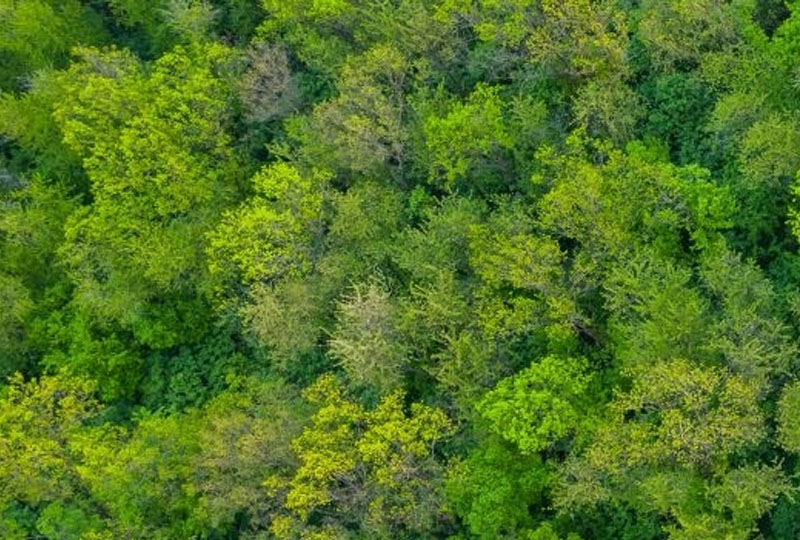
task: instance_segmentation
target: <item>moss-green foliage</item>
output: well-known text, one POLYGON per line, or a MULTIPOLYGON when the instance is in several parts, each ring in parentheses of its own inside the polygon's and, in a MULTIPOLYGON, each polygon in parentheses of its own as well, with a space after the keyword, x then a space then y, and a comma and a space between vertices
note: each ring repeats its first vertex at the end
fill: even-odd
POLYGON ((775 0, 385 0, 0 0, 0 537, 12 539, 336 539, 701 540, 797 537, 800 435, 800 257, 800 63, 800 6, 775 0))

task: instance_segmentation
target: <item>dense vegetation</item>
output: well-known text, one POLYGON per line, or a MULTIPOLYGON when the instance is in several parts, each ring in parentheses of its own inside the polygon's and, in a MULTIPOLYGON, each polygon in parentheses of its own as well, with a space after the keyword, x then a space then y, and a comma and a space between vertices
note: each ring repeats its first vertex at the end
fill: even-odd
POLYGON ((0 537, 7 539, 426 539, 624 540, 787 539, 800 537, 800 179, 800 1, 749 0, 0 0, 0 537))

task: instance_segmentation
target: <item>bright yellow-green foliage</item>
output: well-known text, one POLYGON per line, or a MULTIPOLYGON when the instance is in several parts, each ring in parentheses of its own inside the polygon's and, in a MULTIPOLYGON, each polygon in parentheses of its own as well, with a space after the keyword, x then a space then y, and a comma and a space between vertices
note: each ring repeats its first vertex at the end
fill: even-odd
POLYGON ((426 119, 423 127, 426 139, 426 145, 432 157, 430 174, 433 179, 442 176, 447 186, 465 175, 478 159, 485 157, 494 150, 511 146, 512 140, 504 123, 498 88, 480 85, 470 95, 465 103, 454 103, 443 117, 432 116, 426 119))
POLYGON ((349 29, 358 15, 357 7, 350 0, 304 0, 300 2, 283 2, 279 0, 263 0, 262 4, 267 13, 267 18, 258 30, 268 40, 273 40, 280 36, 293 46, 301 60, 311 67, 326 72, 333 72, 340 65, 349 49, 348 43, 340 33, 335 31, 337 27, 349 29))
MULTIPOLYGON (((291 482, 291 488, 286 497, 286 509, 301 522, 311 522, 314 515, 326 515, 357 523, 379 537, 390 537, 393 530, 424 530, 440 511, 435 477, 436 465, 433 459, 434 445, 452 432, 452 425, 441 410, 414 403, 406 413, 403 393, 395 392, 385 398, 371 411, 348 399, 340 385, 332 376, 324 376, 304 392, 306 399, 318 408, 309 425, 293 443, 301 464, 291 482)), ((280 537, 291 537, 288 527, 288 521, 277 519, 272 531, 280 537)), ((320 526, 335 526, 324 518, 320 526)))
POLYGON ((540 23, 533 31, 527 42, 531 60, 537 63, 542 62, 560 75, 569 78, 584 78, 591 77, 604 78, 625 76, 628 70, 625 57, 628 39, 625 13, 618 10, 614 2, 585 0, 541 0, 540 23))
POLYGON ((585 359, 547 357, 510 378, 503 380, 477 404, 480 414, 490 423, 490 429, 505 439, 516 444, 524 455, 546 450, 562 441, 590 422, 591 415, 585 395, 590 377, 586 375, 587 367, 585 359))
POLYGON ((569 80, 596 77, 602 78, 624 76, 628 71, 625 54, 628 43, 626 16, 613 2, 585 0, 556 1, 552 0, 481 0, 476 2, 444 1, 439 3, 437 18, 444 20, 455 17, 465 17, 475 20, 474 29, 481 41, 504 47, 513 52, 523 51, 524 60, 569 80))
MULTIPOLYGON (((47 377, 25 383, 20 375, 14 375, 0 404, 0 468, 4 471, 0 483, 0 512, 20 503, 43 510, 36 529, 46 535, 61 530, 60 537, 103 538, 121 537, 189 538, 205 530, 230 526, 242 504, 246 504, 254 522, 265 528, 269 523, 269 512, 279 507, 265 487, 264 477, 279 479, 278 487, 284 490, 289 470, 296 465, 290 447, 290 439, 299 433, 298 414, 303 406, 290 409, 285 406, 297 398, 285 384, 244 379, 235 381, 236 391, 219 396, 200 411, 169 416, 151 415, 139 418, 134 429, 96 424, 101 405, 92 397, 94 389, 89 381, 62 377, 47 377), (101 505, 103 518, 96 519, 96 505, 101 505)), ((0 524, 7 537, 16 529, 12 518, 0 524)))
POLYGON ((708 347, 704 345, 710 324, 707 299, 689 285, 693 277, 690 270, 648 252, 633 254, 628 261, 615 267, 604 282, 605 303, 614 315, 610 329, 616 343, 616 355, 621 365, 642 367, 684 356, 693 359, 707 358, 708 347))
POLYGON ((312 419, 314 430, 306 429, 293 443, 295 450, 301 458, 301 464, 292 482, 292 489, 288 495, 286 504, 288 509, 297 513, 301 520, 306 520, 311 509, 331 503, 334 497, 330 489, 332 485, 354 473, 358 458, 353 441, 357 440, 357 429, 364 420, 365 411, 360 405, 346 400, 342 389, 332 376, 322 378, 304 392, 304 396, 311 404, 321 407, 312 419))
POLYGON ((170 527, 178 534, 185 535, 190 531, 180 532, 181 524, 174 522, 177 517, 191 508, 189 494, 186 490, 186 480, 192 471, 190 457, 198 451, 197 426, 195 417, 166 417, 153 416, 141 420, 128 439, 124 433, 103 430, 89 434, 82 442, 83 463, 77 468, 81 476, 90 487, 94 496, 115 518, 111 529, 115 534, 145 537, 168 538, 170 527))
MULTIPOLYGON (((686 229, 697 248, 705 248, 717 238, 716 231, 730 227, 733 202, 727 190, 714 185, 710 180, 708 171, 695 166, 678 168, 664 161, 658 152, 637 144, 630 146, 627 153, 600 147, 595 150, 608 155, 600 167, 580 158, 576 159, 560 158, 554 163, 553 187, 540 202, 542 225, 557 234, 579 240, 583 248, 590 251, 593 260, 622 257, 639 242, 649 243, 665 254, 674 254, 681 248, 679 232, 686 229)), ((576 137, 570 142, 582 145, 582 138, 576 137)), ((543 152, 542 158, 549 160, 549 156, 543 152)))
POLYGON ((98 414, 100 406, 93 397, 94 385, 89 380, 61 377, 46 377, 26 382, 20 374, 12 376, 0 403, 0 502, 0 508, 16 500, 35 506, 53 501, 64 500, 79 496, 82 486, 74 468, 79 459, 73 439, 84 423, 98 414))
POLYGON ((561 281, 561 269, 564 262, 564 254, 554 240, 543 235, 531 234, 531 217, 512 211, 507 221, 480 225, 470 228, 470 262, 476 274, 481 277, 482 287, 478 293, 482 309, 480 315, 483 331, 490 335, 522 333, 547 322, 547 315, 552 314, 559 318, 574 313, 575 307, 561 281), (511 287, 520 293, 502 303, 497 297, 497 291, 511 287))
MULTIPOLYGON (((634 388, 615 402, 613 406, 615 414, 619 419, 635 413, 634 421, 626 421, 628 438, 624 448, 620 448, 626 455, 620 457, 626 468, 646 463, 674 462, 684 466, 698 466, 724 462, 725 456, 743 446, 756 444, 765 434, 762 414, 757 404, 759 387, 736 375, 727 375, 719 370, 694 367, 682 359, 645 369, 634 375, 634 388)), ((614 450, 600 443, 597 447, 598 453, 605 454, 604 460, 614 455, 614 450)))
POLYGON ((483 0, 474 5, 469 2, 452 0, 443 2, 440 8, 440 16, 453 11, 457 13, 471 12, 477 15, 482 15, 482 20, 474 26, 480 38, 486 41, 496 41, 510 47, 519 46, 524 42, 526 36, 530 33, 532 24, 535 19, 539 2, 535 0, 516 0, 508 2, 502 2, 495 0, 483 0))
POLYGON ((294 166, 284 163, 278 163, 257 173, 252 180, 257 195, 242 207, 226 213, 221 222, 208 236, 209 271, 223 279, 238 274, 245 283, 259 282, 266 283, 282 278, 302 276, 310 270, 314 262, 322 226, 322 202, 328 176, 321 172, 315 171, 309 174, 304 174, 294 166))

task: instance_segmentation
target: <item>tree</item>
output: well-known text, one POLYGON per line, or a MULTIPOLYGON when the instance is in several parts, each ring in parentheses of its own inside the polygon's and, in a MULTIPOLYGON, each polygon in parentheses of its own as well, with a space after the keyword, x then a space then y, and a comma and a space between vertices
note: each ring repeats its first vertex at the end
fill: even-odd
POLYGON ((330 351, 353 383, 373 388, 382 394, 401 386, 403 373, 408 363, 408 354, 397 327, 396 307, 386 287, 376 279, 370 283, 354 286, 352 294, 343 298, 337 306, 337 323, 333 330, 329 344, 330 351))
MULTIPOLYGON (((133 41, 137 48, 148 55, 158 56, 176 45, 198 43, 209 40, 221 16, 222 9, 216 8, 211 2, 204 0, 152 0, 146 4, 130 0, 108 0, 109 8, 117 23, 134 34, 133 41)), ((225 7, 230 3, 226 0, 225 7)))
POLYGON ((709 361, 711 356, 707 343, 710 335, 708 329, 713 320, 709 300, 691 286, 693 275, 689 269, 669 259, 661 258, 647 251, 632 254, 629 261, 616 265, 609 273, 603 285, 605 309, 609 315, 608 329, 613 345, 616 360, 620 366, 649 366, 678 357, 709 361))
POLYGON ((0 94, 0 132, 17 146, 9 163, 9 169, 19 175, 29 177, 36 173, 47 179, 59 179, 77 192, 83 192, 88 189, 79 156, 62 141, 62 134, 57 123, 53 117, 53 110, 63 94, 57 72, 49 70, 41 70, 30 76, 27 85, 27 91, 19 94, 6 93, 0 94))
POLYGON ((596 78, 600 79, 625 77, 627 70, 625 52, 628 46, 626 17, 624 13, 616 8, 615 3, 605 1, 573 0, 562 2, 551 0, 541 0, 540 7, 539 23, 526 42, 533 63, 543 63, 557 78, 574 79, 596 78))
POLYGON ((392 256, 395 250, 397 236, 406 223, 408 213, 403 192, 394 187, 367 180, 357 182, 344 193, 334 192, 330 196, 331 214, 328 231, 325 238, 325 253, 320 261, 319 270, 324 280, 340 292, 349 284, 368 280, 372 275, 390 273, 392 256))
POLYGON ((434 452, 435 444, 451 433, 452 427, 446 416, 439 410, 415 402, 405 411, 403 392, 390 393, 371 411, 348 399, 339 383, 331 376, 324 376, 303 393, 317 410, 310 424, 292 444, 301 462, 292 480, 285 504, 286 515, 275 518, 271 530, 278 538, 292 537, 304 529, 309 534, 332 535, 344 534, 343 527, 352 527, 366 535, 378 538, 389 538, 404 534, 426 534, 446 525, 447 517, 440 500, 441 467, 434 452))
POLYGON ((789 329, 782 319, 781 297, 775 290, 772 284, 752 261, 743 261, 739 255, 727 250, 722 250, 703 262, 702 276, 714 300, 719 301, 718 322, 712 326, 709 338, 709 349, 721 355, 730 370, 756 381, 764 381, 774 387, 775 383, 782 380, 794 370, 797 347, 791 338, 789 329))
POLYGON ((489 429, 506 440, 516 444, 522 454, 530 454, 550 449, 590 426, 592 421, 587 393, 591 376, 586 373, 588 367, 584 359, 560 358, 550 356, 532 364, 529 368, 501 381, 494 390, 487 393, 476 407, 489 424, 489 429))
POLYGON ((299 157, 307 164, 369 176, 391 174, 401 185, 405 185, 408 137, 405 127, 407 112, 406 95, 412 78, 413 63, 392 45, 382 43, 360 54, 347 57, 335 82, 336 96, 315 106, 310 116, 293 118, 287 124, 288 135, 297 142, 299 157))
POLYGON ((608 139, 621 146, 633 139, 636 133, 637 123, 641 120, 645 113, 640 97, 619 78, 612 78, 609 80, 591 81, 579 89, 575 97, 573 108, 578 125, 585 129, 590 136, 608 139))
POLYGON ((743 211, 737 220, 737 229, 741 231, 740 249, 761 259, 773 256, 782 249, 781 242, 787 240, 784 217, 788 212, 794 177, 800 164, 788 149, 800 142, 800 127, 794 118, 774 114, 751 125, 741 138, 738 167, 741 173, 732 179, 732 188, 738 199, 748 203, 740 205, 743 211))
POLYGON ((238 528, 244 534, 268 530, 270 515, 278 509, 282 499, 278 495, 286 490, 292 473, 299 465, 290 445, 291 440, 298 436, 305 418, 305 408, 292 388, 280 381, 264 381, 253 378, 236 381, 231 389, 211 401, 204 409, 199 435, 200 449, 192 458, 192 474, 189 481, 193 491, 197 493, 198 500, 193 512, 213 530, 224 531, 238 528))
POLYGON ((447 494, 455 510, 468 525, 470 532, 480 538, 525 538, 534 522, 531 509, 544 503, 546 490, 553 478, 553 472, 538 454, 521 454, 513 447, 495 437, 479 438, 479 444, 464 460, 453 463, 448 467, 447 494))
POLYGON ((758 404, 761 388, 757 382, 720 368, 701 367, 686 360, 677 359, 630 371, 632 389, 619 395, 610 404, 608 420, 600 426, 592 443, 583 455, 571 457, 561 469, 561 480, 555 492, 555 503, 562 513, 607 501, 624 500, 646 509, 653 508, 663 515, 669 513, 675 516, 680 526, 671 528, 671 538, 712 538, 729 535, 733 538, 747 538, 757 519, 770 508, 781 494, 788 492, 789 484, 780 468, 760 465, 745 458, 767 435, 764 416, 758 404), (735 456, 745 457, 739 466, 731 459, 735 456))
POLYGON ((741 42, 745 23, 750 18, 749 4, 743 3, 723 4, 709 0, 699 3, 683 0, 671 0, 667 2, 648 1, 643 3, 641 9, 641 18, 638 24, 637 32, 647 47, 653 64, 657 69, 667 71, 684 67, 694 67, 700 62, 705 54, 732 48, 741 42))
MULTIPOLYGON (((444 114, 440 115, 428 113, 423 116, 423 127, 426 149, 430 156, 428 163, 430 179, 441 183, 450 190, 459 179, 470 178, 469 174, 479 164, 492 158, 497 152, 511 147, 512 141, 505 124, 503 116, 503 103, 499 94, 499 88, 480 85, 470 94, 465 103, 454 102, 449 104, 444 114)), ((466 188, 471 187, 468 181, 466 188)))
MULTIPOLYGON (((712 184, 708 170, 696 166, 678 167, 668 163, 656 148, 649 148, 639 143, 631 144, 626 152, 610 149, 607 145, 589 146, 581 150, 582 139, 579 133, 569 139, 574 153, 554 159, 552 172, 543 177, 550 189, 538 203, 540 211, 539 220, 542 227, 557 238, 570 238, 580 244, 582 253, 573 255, 575 272, 589 276, 636 246, 650 245, 666 256, 679 256, 684 249, 681 234, 687 234, 695 249, 705 249, 714 246, 721 232, 731 226, 734 203, 727 189, 712 184), (593 153, 599 164, 593 163, 588 158, 593 153)), ((547 152, 543 151, 540 159, 549 160, 547 152)))
POLYGON ((239 166, 225 131, 229 88, 218 73, 230 58, 230 52, 219 44, 187 50, 180 48, 162 57, 147 76, 136 59, 124 52, 83 50, 83 59, 64 75, 65 97, 55 112, 67 144, 80 154, 92 185, 93 204, 74 214, 67 225, 67 240, 60 252, 70 270, 79 303, 102 321, 111 321, 133 331, 141 342, 157 346, 170 345, 191 335, 173 324, 189 315, 182 310, 195 310, 176 301, 164 306, 159 298, 197 295, 203 286, 203 237, 232 197, 239 166))
POLYGON ((329 175, 321 171, 313 171, 308 175, 289 163, 276 163, 263 169, 253 177, 253 182, 257 195, 244 203, 239 208, 226 212, 214 231, 208 234, 209 271, 224 284, 232 279, 248 284, 260 282, 269 283, 285 278, 300 277, 310 271, 316 259, 321 240, 323 195, 329 175))
POLYGON ((56 1, 48 0, 3 0, 0 5, 0 89, 9 89, 22 88, 24 79, 40 69, 56 66, 60 67, 65 64, 71 47, 79 45, 94 45, 104 43, 107 37, 99 16, 94 10, 77 0, 56 1))
POLYGON ((320 373, 318 369, 327 367, 328 363, 324 361, 324 332, 330 325, 331 314, 328 310, 332 300, 328 298, 327 291, 319 281, 294 279, 271 285, 257 285, 252 288, 248 301, 240 311, 248 332, 253 335, 258 344, 266 348, 269 352, 270 368, 292 380, 297 380, 309 385, 320 373))
POLYGON ((248 120, 255 122, 264 122, 282 118, 290 113, 298 103, 299 93, 296 77, 292 75, 287 51, 282 45, 259 42, 251 46, 246 55, 247 68, 240 84, 240 96, 245 107, 248 120))
POLYGON ((575 316, 576 308, 568 290, 563 286, 562 278, 565 255, 553 238, 536 230, 535 221, 528 208, 514 201, 502 201, 484 224, 474 225, 468 229, 470 264, 481 284, 476 291, 476 310, 480 315, 481 330, 489 336, 503 338, 523 335, 540 329, 551 321, 575 316))
POLYGON ((800 386, 795 381, 783 388, 778 404, 779 440, 782 446, 789 452, 796 453, 800 450, 800 427, 796 413, 800 404, 800 386))
POLYGON ((81 459, 76 443, 85 424, 100 413, 100 406, 94 397, 95 386, 88 379, 57 376, 44 376, 37 380, 25 381, 21 374, 11 376, 0 403, 0 512, 6 511, 2 527, 19 530, 26 529, 25 523, 14 519, 7 511, 17 505, 22 505, 32 510, 34 523, 39 519, 41 527, 40 532, 45 532, 54 513, 65 504, 69 505, 67 512, 81 512, 80 507, 92 506, 85 498, 86 485, 77 472, 81 459))
POLYGON ((199 428, 197 415, 185 416, 181 415, 165 416, 155 414, 139 418, 135 428, 129 432, 112 425, 102 426, 87 434, 80 442, 82 461, 78 469, 82 479, 89 487, 94 500, 101 504, 107 515, 107 529, 112 535, 158 538, 189 538, 201 530, 200 524, 190 516, 196 503, 195 494, 184 488, 193 470, 191 459, 199 452, 199 440, 191 433, 199 428))

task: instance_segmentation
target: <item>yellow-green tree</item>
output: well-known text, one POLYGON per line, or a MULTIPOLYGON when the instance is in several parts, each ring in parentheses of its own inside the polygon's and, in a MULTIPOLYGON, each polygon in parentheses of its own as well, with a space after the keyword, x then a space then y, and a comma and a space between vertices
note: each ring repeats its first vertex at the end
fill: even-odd
POLYGON ((91 184, 93 203, 72 216, 66 228, 66 240, 60 252, 76 286, 75 299, 102 323, 112 322, 134 331, 141 342, 153 345, 169 345, 182 340, 179 320, 189 316, 179 298, 188 294, 195 297, 202 288, 204 270, 203 251, 204 236, 233 197, 237 184, 237 162, 226 130, 230 89, 221 74, 230 58, 230 51, 219 44, 178 49, 160 58, 146 74, 140 62, 124 51, 82 50, 81 60, 63 75, 64 96, 55 113, 67 144, 80 155, 91 184), (158 299, 167 296, 174 298, 167 306, 158 299))
POLYGON ((279 538, 289 538, 312 534, 322 538, 346 538, 345 528, 352 528, 360 534, 376 538, 391 538, 407 534, 425 534, 445 524, 449 518, 438 487, 442 480, 442 467, 436 458, 435 445, 452 433, 452 425, 441 410, 413 402, 407 409, 402 391, 387 395, 374 409, 367 409, 348 398, 343 388, 333 376, 325 375, 305 391, 304 396, 317 410, 310 423, 292 443, 301 464, 291 481, 285 504, 285 513, 274 519, 271 530, 279 538))

